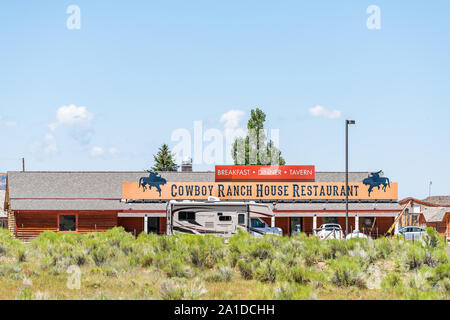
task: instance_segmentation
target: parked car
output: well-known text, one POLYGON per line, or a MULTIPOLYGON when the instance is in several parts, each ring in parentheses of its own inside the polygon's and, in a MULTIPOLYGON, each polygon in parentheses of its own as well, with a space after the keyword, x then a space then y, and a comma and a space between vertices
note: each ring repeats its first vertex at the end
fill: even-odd
POLYGON ((319 238, 323 240, 328 239, 343 239, 344 237, 343 230, 342 232, 342 227, 338 224, 323 224, 318 228, 314 230, 314 235, 318 236, 319 238))
POLYGON ((359 230, 354 230, 353 232, 348 234, 346 237, 346 239, 357 238, 363 238, 367 239, 371 238, 367 235, 363 233, 359 230))
POLYGON ((255 237, 261 237, 265 235, 266 234, 281 236, 283 235, 283 232, 281 228, 277 227, 271 227, 266 223, 262 220, 258 218, 251 218, 251 221, 250 234, 255 237))
POLYGON ((426 236, 426 232, 425 228, 420 227, 416 226, 406 226, 398 229, 398 234, 402 235, 405 239, 405 240, 409 240, 412 241, 421 239, 425 234, 426 236))

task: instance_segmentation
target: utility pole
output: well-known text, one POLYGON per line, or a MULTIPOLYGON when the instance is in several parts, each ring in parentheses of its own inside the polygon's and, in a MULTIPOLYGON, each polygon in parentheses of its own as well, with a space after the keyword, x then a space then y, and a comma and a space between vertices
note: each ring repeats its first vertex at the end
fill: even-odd
POLYGON ((431 195, 431 191, 432 181, 430 181, 429 184, 429 198, 431 195))
POLYGON ((22 171, 25 172, 25 160, 26 159, 22 158, 22 171))
POLYGON ((346 120, 346 140, 345 145, 346 151, 345 149, 346 156, 345 154, 346 159, 346 163, 345 180, 345 190, 346 214, 346 223, 345 234, 347 237, 348 233, 348 223, 349 219, 348 214, 349 209, 348 202, 348 153, 348 126, 351 124, 355 124, 355 120, 346 120))

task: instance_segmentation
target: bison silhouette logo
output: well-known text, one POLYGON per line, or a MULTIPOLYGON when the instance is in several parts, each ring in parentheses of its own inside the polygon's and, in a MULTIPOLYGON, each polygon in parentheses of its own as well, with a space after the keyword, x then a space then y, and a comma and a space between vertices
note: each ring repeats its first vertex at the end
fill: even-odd
POLYGON ((379 190, 381 186, 384 192, 386 192, 386 187, 390 187, 390 183, 389 178, 385 177, 380 177, 380 173, 381 175, 382 173, 381 169, 380 171, 372 173, 370 173, 368 177, 363 180, 363 184, 369 186, 368 193, 370 198, 370 194, 376 186, 379 190))
POLYGON ((152 187, 155 187, 158 192, 160 197, 161 197, 161 186, 166 184, 167 183, 166 179, 163 178, 155 172, 147 170, 145 170, 149 173, 149 177, 141 177, 139 180, 139 187, 142 187, 144 193, 147 190, 151 190, 152 187))

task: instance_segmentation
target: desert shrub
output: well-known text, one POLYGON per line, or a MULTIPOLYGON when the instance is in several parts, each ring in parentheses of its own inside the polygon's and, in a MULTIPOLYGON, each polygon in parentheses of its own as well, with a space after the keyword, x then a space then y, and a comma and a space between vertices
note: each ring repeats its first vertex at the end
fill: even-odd
MULTIPOLYGON (((450 263, 442 263, 444 264, 439 264, 439 265, 432 269, 431 275, 427 279, 431 284, 433 286, 437 285, 440 282, 444 280, 449 280, 450 278, 450 263)), ((445 287, 446 283, 442 283, 445 287)))
POLYGON ((258 241, 255 240, 254 242, 250 244, 248 253, 251 258, 257 258, 261 260, 270 259, 272 258, 274 253, 274 249, 271 244, 267 243, 269 242, 262 241, 258 239, 258 241))
POLYGON ((422 239, 425 245, 432 248, 441 247, 445 245, 445 238, 443 237, 431 227, 426 228, 426 234, 422 239))
POLYGON ((356 287, 363 288, 366 286, 364 280, 364 276, 360 265, 353 259, 345 257, 339 259, 332 262, 331 267, 332 274, 331 278, 331 282, 335 285, 339 287, 358 286, 356 287))
POLYGON ((14 279, 19 279, 21 276, 23 271, 21 267, 16 265, 0 265, 0 276, 2 277, 14 279))
POLYGON ((253 279, 254 275, 255 267, 255 263, 248 261, 244 260, 240 260, 237 264, 238 269, 241 275, 244 279, 249 280, 253 279))
POLYGON ((72 253, 68 261, 69 266, 70 265, 74 264, 80 266, 81 266, 85 265, 87 261, 87 257, 85 253, 79 250, 74 250, 76 251, 72 253))
POLYGON ((168 279, 161 282, 159 293, 161 298, 165 300, 179 300, 186 299, 193 300, 198 299, 202 296, 207 293, 207 292, 202 283, 197 279, 189 286, 186 283, 176 279, 168 279))
POLYGON ((385 259, 389 258, 394 251, 394 240, 386 238, 382 237, 384 238, 377 239, 375 242, 376 246, 375 244, 376 259, 385 259))
POLYGON ((91 256, 96 266, 101 266, 107 262, 108 260, 109 255, 107 251, 103 249, 99 248, 94 248, 90 253, 91 256))
POLYGON ((266 260, 259 263, 259 264, 255 270, 254 275, 255 279, 256 279, 262 282, 270 282, 272 283, 276 281, 279 276, 283 274, 283 265, 276 260, 266 260))
POLYGON ((208 276, 207 275, 207 279, 208 281, 217 282, 226 282, 231 281, 233 275, 233 271, 231 267, 227 266, 219 266, 217 270, 208 276))
POLYGON ((173 258, 168 260, 168 264, 164 267, 164 271, 166 272, 168 277, 169 277, 192 278, 195 274, 194 270, 189 266, 184 263, 183 262, 180 258, 173 258))
POLYGON ((283 282, 278 285, 274 290, 273 299, 282 300, 308 300, 317 299, 316 295, 312 292, 310 288, 304 286, 300 286, 292 283, 287 282, 283 282))
POLYGON ((342 256, 346 255, 349 249, 348 247, 352 248, 354 243, 354 241, 344 241, 336 239, 330 239, 326 241, 321 241, 321 243, 320 252, 323 260, 331 259, 335 259, 341 256, 342 256))
POLYGON ((0 255, 6 255, 7 253, 7 246, 5 244, 1 243, 0 244, 0 255))
POLYGON ((390 272, 382 279, 381 283, 381 287, 385 289, 391 289, 403 287, 404 283, 401 275, 397 272, 390 272))
POLYGON ((180 283, 175 280, 171 279, 168 279, 161 282, 159 293, 162 299, 167 300, 180 300, 184 298, 185 292, 184 294, 185 289, 184 288, 180 283))
POLYGON ((21 249, 18 249, 16 256, 17 257, 17 261, 20 263, 25 262, 26 260, 26 256, 27 258, 25 250, 23 248, 19 248, 21 249))
POLYGON ((221 261, 225 255, 225 247, 222 239, 209 235, 202 237, 187 235, 182 238, 182 240, 185 245, 185 249, 188 253, 188 261, 197 267, 202 268, 211 268, 221 261))
POLYGON ((153 263, 155 259, 155 255, 152 251, 148 251, 138 257, 139 264, 143 267, 150 267, 153 263))
POLYGON ((114 268, 110 266, 104 266, 101 268, 102 274, 103 274, 109 277, 117 277, 118 275, 118 271, 114 268))
POLYGON ((288 280, 293 281, 295 282, 303 285, 307 283, 311 280, 311 271, 299 265, 296 265, 296 266, 289 269, 288 272, 288 280))
POLYGON ((402 252, 399 258, 400 262, 400 266, 407 270, 413 270, 419 268, 423 265, 425 261, 426 255, 425 249, 420 246, 417 244, 412 244, 407 247, 405 251, 402 252))

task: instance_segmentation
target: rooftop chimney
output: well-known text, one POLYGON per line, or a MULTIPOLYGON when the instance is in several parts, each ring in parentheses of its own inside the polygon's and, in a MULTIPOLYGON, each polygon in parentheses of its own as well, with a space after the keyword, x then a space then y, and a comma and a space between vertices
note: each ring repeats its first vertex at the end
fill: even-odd
POLYGON ((181 170, 181 172, 192 172, 192 159, 187 157, 182 161, 181 170))

